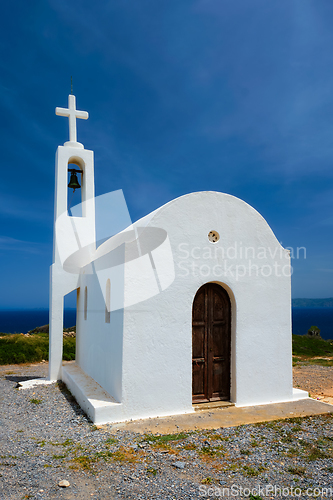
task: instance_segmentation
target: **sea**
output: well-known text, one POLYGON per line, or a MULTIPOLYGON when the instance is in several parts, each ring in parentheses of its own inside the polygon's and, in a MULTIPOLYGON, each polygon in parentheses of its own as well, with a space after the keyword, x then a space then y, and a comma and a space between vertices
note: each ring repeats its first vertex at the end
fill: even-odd
MULTIPOLYGON (((292 308, 292 330, 295 335, 303 335, 307 333, 308 329, 312 326, 317 326, 321 331, 321 337, 326 340, 333 339, 333 308, 328 307, 324 308, 292 308)), ((0 332, 5 333, 26 333, 36 327, 44 325, 49 323, 49 313, 47 309, 40 309, 36 310, 0 310, 0 332)), ((76 324, 76 309, 65 309, 64 316, 64 327, 68 328, 76 324)))
POLYGON ((307 333, 308 329, 312 326, 317 326, 320 330, 320 334, 322 338, 326 340, 333 339, 333 308, 329 307, 325 307, 323 308, 292 308, 292 328, 293 334, 299 335, 303 335, 307 333))
MULTIPOLYGON (((39 326, 49 324, 49 309, 38 309, 36 310, 0 310, 0 332, 5 333, 25 333, 39 326)), ((64 327, 68 328, 76 324, 76 309, 64 309, 64 327)))

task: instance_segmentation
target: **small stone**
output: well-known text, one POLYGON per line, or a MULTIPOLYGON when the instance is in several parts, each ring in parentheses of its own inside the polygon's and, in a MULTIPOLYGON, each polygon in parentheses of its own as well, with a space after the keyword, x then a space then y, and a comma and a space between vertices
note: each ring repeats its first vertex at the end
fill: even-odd
POLYGON ((70 483, 66 480, 61 480, 58 484, 59 487, 66 488, 70 486, 70 483))
POLYGON ((185 467, 185 462, 174 462, 172 465, 177 468, 182 469, 186 468, 185 467))

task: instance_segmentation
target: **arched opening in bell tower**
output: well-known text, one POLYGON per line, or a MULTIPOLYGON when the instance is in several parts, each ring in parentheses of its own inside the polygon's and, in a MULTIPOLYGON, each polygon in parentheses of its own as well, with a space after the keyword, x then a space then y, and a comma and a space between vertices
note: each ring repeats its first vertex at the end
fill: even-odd
POLYGON ((84 171, 84 162, 79 158, 70 158, 68 162, 67 169, 67 206, 68 216, 73 217, 83 217, 82 203, 83 199, 84 171))

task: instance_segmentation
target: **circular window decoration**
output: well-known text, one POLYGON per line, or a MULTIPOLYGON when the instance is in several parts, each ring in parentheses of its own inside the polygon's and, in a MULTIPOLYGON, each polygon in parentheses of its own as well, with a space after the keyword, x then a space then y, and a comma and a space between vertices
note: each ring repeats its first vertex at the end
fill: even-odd
POLYGON ((218 232, 213 230, 209 232, 208 237, 209 241, 213 243, 215 243, 219 241, 220 237, 218 232))

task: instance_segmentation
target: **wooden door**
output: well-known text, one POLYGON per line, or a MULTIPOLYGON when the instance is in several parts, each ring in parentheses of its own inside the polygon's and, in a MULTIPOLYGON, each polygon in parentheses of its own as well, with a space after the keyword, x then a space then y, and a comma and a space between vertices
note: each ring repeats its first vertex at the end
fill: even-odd
POLYGON ((221 286, 213 283, 207 283, 198 290, 193 303, 192 318, 192 386, 193 402, 204 402, 222 400, 230 400, 230 356, 231 334, 231 306, 228 294, 221 286))

